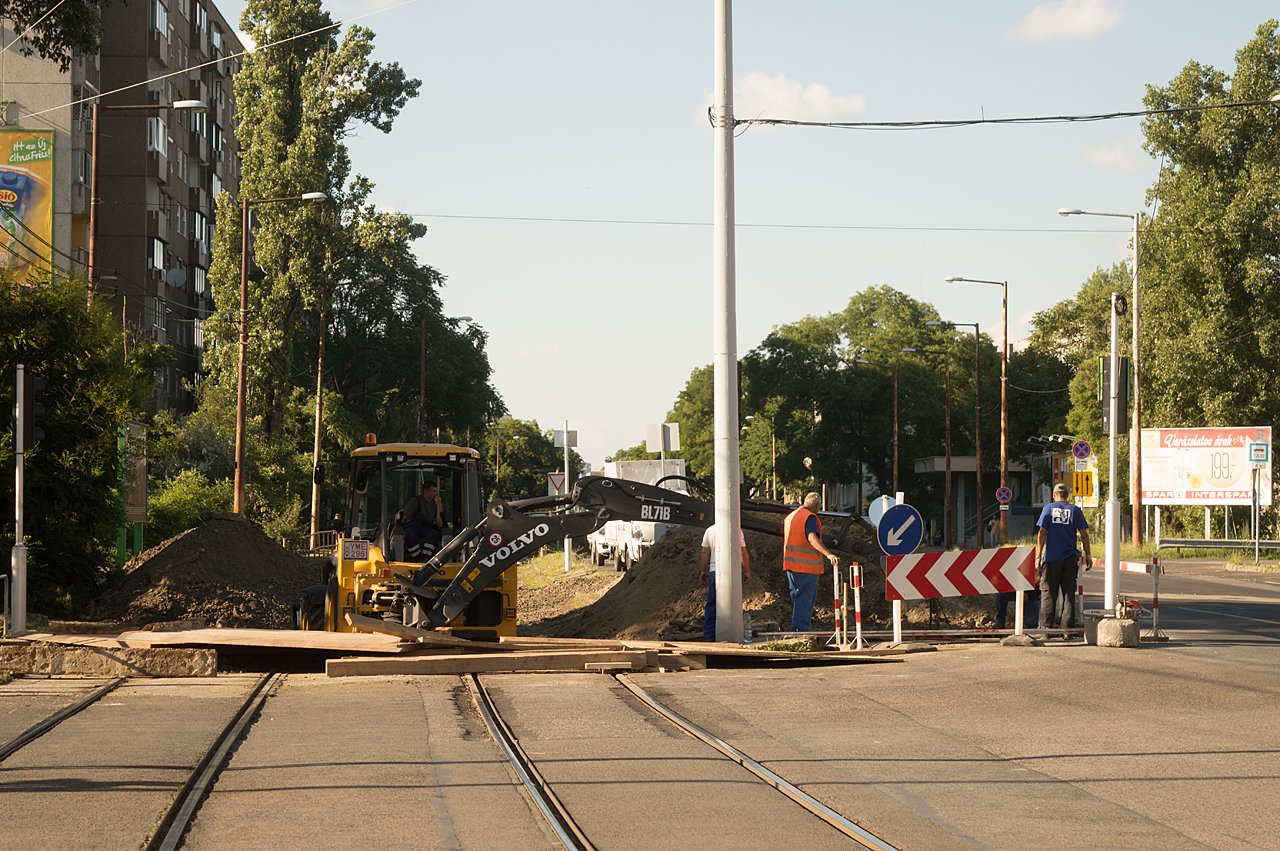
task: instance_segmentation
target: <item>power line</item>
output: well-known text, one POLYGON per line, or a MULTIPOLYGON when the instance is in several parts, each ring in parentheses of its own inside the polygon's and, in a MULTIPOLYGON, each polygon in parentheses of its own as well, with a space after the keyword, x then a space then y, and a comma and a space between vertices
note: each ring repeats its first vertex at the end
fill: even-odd
MULTIPOLYGON (((736 227, 751 228, 803 229, 822 229, 884 231, 980 232, 999 233, 1130 233, 1128 229, 1027 228, 991 228, 967 227, 843 225, 776 223, 738 223, 736 227)), ((443 214, 408 214, 411 218, 422 219, 436 218, 447 219, 565 223, 640 225, 694 227, 712 227, 712 222, 702 222, 667 220, 631 220, 512 216, 443 214)))
MULTIPOLYGON (((820 127, 838 129, 894 130, 933 129, 944 129, 980 125, 1019 125, 1098 122, 1110 120, 1237 108, 1253 106, 1280 106, 1280 101, 1268 99, 1241 102, 1199 105, 1135 111, 1120 111, 1108 113, 987 119, 983 117, 972 119, 907 121, 899 122, 825 122, 775 118, 735 119, 734 125, 768 125, 820 127)), ((708 114, 714 126, 714 118, 709 107, 708 114)))

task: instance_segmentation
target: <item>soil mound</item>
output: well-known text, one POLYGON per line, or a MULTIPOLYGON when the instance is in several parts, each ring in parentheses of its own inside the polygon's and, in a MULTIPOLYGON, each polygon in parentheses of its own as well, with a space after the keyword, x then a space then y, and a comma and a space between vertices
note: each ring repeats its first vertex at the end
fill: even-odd
POLYGON ((303 588, 318 583, 320 573, 313 563, 286 550, 241 515, 219 512, 202 526, 187 531, 134 557, 125 565, 125 579, 99 597, 94 614, 97 619, 138 623, 202 618, 211 625, 248 628, 291 628, 291 605, 299 599, 303 588))
MULTIPOLYGON (((707 590, 700 580, 700 552, 703 529, 679 527, 666 533, 616 584, 591 605, 521 627, 521 634, 561 637, 651 639, 700 638, 707 590)), ((753 578, 743 585, 743 609, 750 612, 755 632, 789 631, 792 605, 782 565, 782 539, 759 532, 745 531, 753 578)), ((884 577, 882 559, 864 556, 863 623, 888 621, 888 607, 884 598, 884 577)), ((830 569, 820 578, 813 618, 814 629, 829 629, 834 625, 832 573, 830 569)), ((858 526, 849 533, 854 540, 871 541, 871 533, 858 526)))

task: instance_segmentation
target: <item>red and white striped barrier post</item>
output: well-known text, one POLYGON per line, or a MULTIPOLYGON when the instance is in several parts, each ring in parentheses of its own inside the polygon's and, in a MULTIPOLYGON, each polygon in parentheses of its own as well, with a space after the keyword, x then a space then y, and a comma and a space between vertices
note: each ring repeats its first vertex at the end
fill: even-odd
POLYGON ((860 563, 854 562, 851 566, 851 582, 854 591, 855 619, 855 649, 862 650, 863 646, 860 592, 862 585, 862 568, 860 563))
POLYGON ((840 569, 838 563, 833 567, 834 610, 834 627, 832 639, 842 650, 847 642, 843 627, 841 603, 841 588, 842 584, 840 569))
POLYGON ((1153 625, 1149 637, 1158 640, 1167 640, 1168 636, 1161 631, 1159 627, 1159 611, 1158 596, 1159 578, 1162 572, 1162 568, 1159 562, 1158 553, 1153 553, 1151 566, 1153 577, 1153 603, 1152 607, 1153 615, 1153 625))

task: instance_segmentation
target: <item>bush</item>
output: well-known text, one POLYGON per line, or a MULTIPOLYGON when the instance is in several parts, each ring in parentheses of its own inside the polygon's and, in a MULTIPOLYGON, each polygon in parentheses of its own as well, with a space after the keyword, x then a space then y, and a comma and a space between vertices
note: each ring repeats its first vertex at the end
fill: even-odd
POLYGON ((234 486, 231 479, 221 479, 211 482, 194 470, 187 469, 161 482, 156 492, 149 497, 149 537, 157 543, 164 541, 182 532, 203 525, 215 512, 232 511, 234 486))

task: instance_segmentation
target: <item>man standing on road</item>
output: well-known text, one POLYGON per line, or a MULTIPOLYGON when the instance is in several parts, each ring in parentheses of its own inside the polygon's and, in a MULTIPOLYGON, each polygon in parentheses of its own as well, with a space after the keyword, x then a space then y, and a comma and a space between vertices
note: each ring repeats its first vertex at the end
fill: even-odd
MULTIPOLYGON (((716 588, 715 569, 716 527, 712 524, 704 533, 701 548, 701 580, 708 585, 708 595, 704 613, 703 637, 705 641, 716 641, 716 588)), ((744 534, 739 527, 740 543, 740 553, 744 583, 749 582, 751 577, 748 554, 744 534)))
POLYGON ((1054 628, 1055 622, 1063 628, 1070 629, 1075 627, 1074 596, 1077 582, 1079 559, 1077 548, 1077 531, 1083 545, 1086 571, 1092 566, 1091 546, 1087 522, 1081 509, 1068 501, 1069 487, 1060 481, 1053 489, 1054 501, 1045 506, 1037 523, 1039 528, 1037 544, 1041 574, 1040 579, 1041 601, 1039 628, 1054 628), (1061 615, 1057 612, 1061 604, 1061 615))
POLYGON ((811 627, 811 617, 818 576, 825 572, 825 559, 838 564, 837 556, 822 544, 820 523, 815 511, 822 505, 819 494, 811 492, 806 495, 803 505, 788 515, 784 522, 783 568, 787 576, 793 607, 791 632, 808 632, 811 627))

